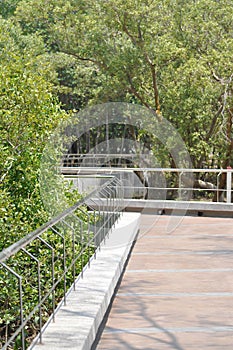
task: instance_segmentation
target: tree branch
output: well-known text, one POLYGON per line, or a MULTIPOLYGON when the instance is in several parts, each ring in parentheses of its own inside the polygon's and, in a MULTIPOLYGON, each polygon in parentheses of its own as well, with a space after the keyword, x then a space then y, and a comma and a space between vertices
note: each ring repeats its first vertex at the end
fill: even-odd
POLYGON ((5 178, 8 174, 13 165, 13 160, 11 160, 10 164, 7 168, 5 173, 1 176, 0 181, 1 184, 3 182, 5 178))
MULTIPOLYGON (((125 13, 124 15, 123 30, 128 36, 131 40, 133 44, 141 49, 144 57, 149 66, 151 71, 152 81, 154 96, 154 102, 157 116, 161 122, 162 117, 161 114, 161 109, 159 97, 159 92, 157 82, 156 72, 154 63, 151 60, 148 54, 144 49, 144 45, 140 24, 139 22, 137 26, 138 32, 138 40, 130 33, 127 27, 126 22, 127 18, 127 14, 125 13)), ((131 82, 129 78, 129 80, 131 85, 131 88, 133 88, 134 94, 136 97, 136 91, 133 87, 132 80, 131 82)), ((142 100, 141 96, 137 96, 141 101, 145 105, 146 105, 142 100)))
POLYGON ((99 61, 94 59, 90 58, 83 57, 73 52, 69 52, 64 50, 65 49, 61 49, 60 52, 65 54, 68 55, 72 56, 77 59, 81 61, 93 63, 94 64, 101 68, 103 68, 107 70, 108 70, 108 69, 107 65, 102 62, 99 61))
POLYGON ((133 81, 132 83, 132 79, 129 73, 127 73, 127 77, 130 85, 130 87, 129 91, 134 94, 134 96, 138 98, 144 106, 145 106, 149 109, 152 110, 151 106, 148 104, 138 92, 134 86, 133 81))
POLYGON ((154 99, 156 110, 156 112, 161 122, 161 108, 159 98, 159 93, 157 84, 157 80, 155 68, 153 64, 150 66, 151 70, 153 85, 154 95, 154 99))
POLYGON ((214 116, 212 120, 212 122, 209 130, 207 134, 206 135, 206 141, 208 141, 212 134, 213 134, 216 123, 219 116, 223 111, 224 109, 224 105, 221 105, 220 107, 214 116))
POLYGON ((138 43, 136 39, 129 31, 126 24, 127 17, 127 13, 125 11, 124 16, 124 20, 122 28, 123 26, 123 30, 128 36, 131 40, 134 45, 137 46, 138 46, 138 43))

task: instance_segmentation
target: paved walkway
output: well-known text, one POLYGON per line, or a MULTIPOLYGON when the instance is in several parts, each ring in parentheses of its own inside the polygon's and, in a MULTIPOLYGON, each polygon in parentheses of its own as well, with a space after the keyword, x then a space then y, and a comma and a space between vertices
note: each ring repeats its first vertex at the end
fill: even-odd
POLYGON ((208 350, 233 350, 233 223, 232 219, 197 217, 185 217, 180 223, 178 218, 174 218, 172 223, 169 216, 160 216, 144 215, 142 219, 141 232, 133 250, 122 281, 116 295, 103 333, 97 346, 97 350, 143 349, 148 350, 208 350), (171 231, 173 226, 178 224, 178 226, 171 231))

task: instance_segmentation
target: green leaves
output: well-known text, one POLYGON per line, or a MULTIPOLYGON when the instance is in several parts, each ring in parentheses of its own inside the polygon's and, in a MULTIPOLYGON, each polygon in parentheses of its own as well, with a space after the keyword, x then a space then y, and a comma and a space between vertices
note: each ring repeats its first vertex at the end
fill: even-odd
POLYGON ((37 181, 41 154, 48 136, 55 126, 58 120, 62 116, 57 102, 53 95, 52 85, 46 80, 49 74, 49 67, 43 58, 44 49, 40 39, 33 36, 25 37, 19 27, 6 20, 0 19, 0 58, 1 62, 0 71, 0 131, 1 135, 0 142, 0 213, 1 248, 23 235, 46 220, 46 216, 40 199, 37 181))
MULTIPOLYGON (((19 198, 22 203, 21 209, 27 218, 30 212, 22 207, 28 204, 31 198, 39 198, 36 187, 40 157, 46 139, 60 115, 58 104, 54 96, 58 96, 65 110, 78 110, 86 105, 110 101, 124 101, 142 104, 163 114, 178 129, 190 152, 195 168, 208 164, 223 167, 227 158, 229 163, 233 161, 230 146, 232 137, 229 125, 232 108, 233 34, 232 23, 233 9, 231 0, 216 1, 212 0, 186 1, 180 0, 144 1, 122 0, 99 1, 51 0, 6 0, 2 4, 1 10, 9 20, 0 19, 0 76, 1 151, 0 157, 3 198, 7 193, 13 202, 19 198)), ((170 158, 160 149, 165 163, 169 165, 170 158)), ((154 148, 159 150, 155 140, 154 148)))
POLYGON ((2 18, 7 18, 12 16, 14 13, 17 6, 20 1, 21 0, 1 0, 0 9, 0 16, 4 17, 2 18))

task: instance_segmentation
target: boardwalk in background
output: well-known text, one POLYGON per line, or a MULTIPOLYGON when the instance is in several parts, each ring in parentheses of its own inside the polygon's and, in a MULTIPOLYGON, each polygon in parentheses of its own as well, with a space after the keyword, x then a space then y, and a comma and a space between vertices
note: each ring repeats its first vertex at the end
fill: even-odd
POLYGON ((121 283, 115 298, 103 333, 97 346, 98 350, 142 349, 149 350, 217 350, 232 350, 233 346, 233 230, 232 219, 197 217, 185 217, 172 232, 168 233, 169 216, 162 216, 142 215, 141 234, 135 245, 121 283))

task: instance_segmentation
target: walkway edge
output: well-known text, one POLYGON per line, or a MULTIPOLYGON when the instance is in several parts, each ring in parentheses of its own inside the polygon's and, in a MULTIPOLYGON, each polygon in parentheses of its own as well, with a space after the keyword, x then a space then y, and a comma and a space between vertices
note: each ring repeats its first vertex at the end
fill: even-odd
POLYGON ((61 349, 78 350, 90 350, 109 305, 120 277, 122 273, 132 245, 139 229, 140 217, 140 213, 123 213, 122 217, 116 225, 105 244, 97 254, 96 260, 92 260, 90 268, 85 270, 83 279, 76 280, 76 290, 70 289, 67 296, 67 306, 62 305, 56 313, 56 319, 55 323, 50 322, 47 326, 43 334, 43 344, 36 344, 29 349, 38 350, 57 350, 61 349))

